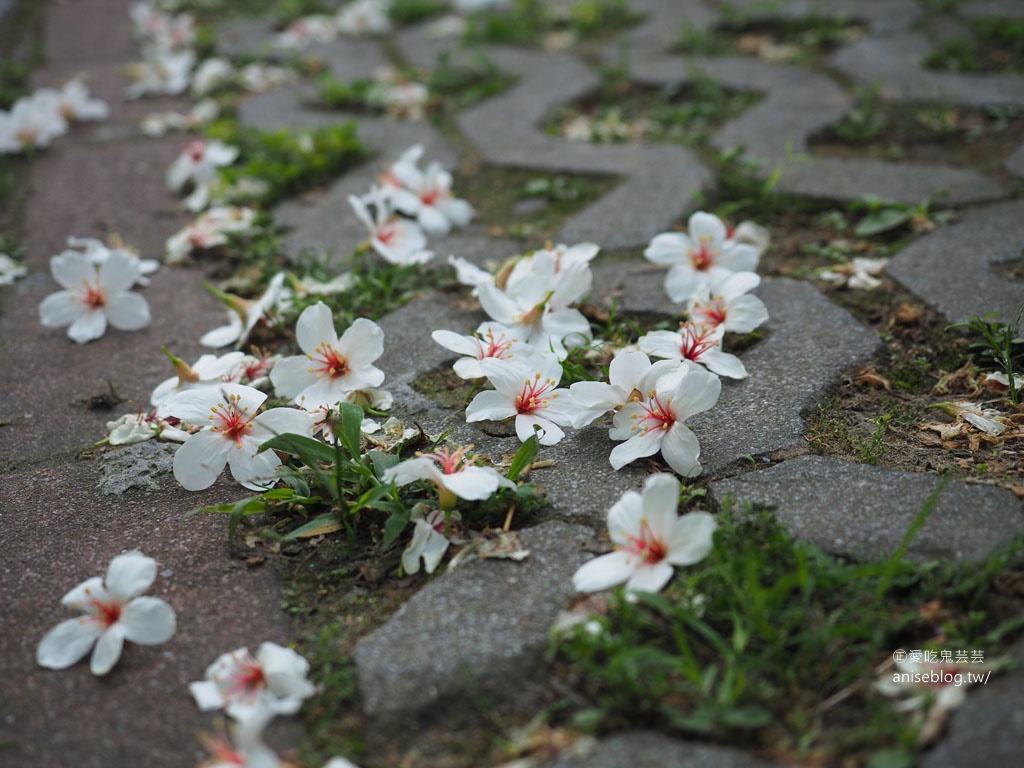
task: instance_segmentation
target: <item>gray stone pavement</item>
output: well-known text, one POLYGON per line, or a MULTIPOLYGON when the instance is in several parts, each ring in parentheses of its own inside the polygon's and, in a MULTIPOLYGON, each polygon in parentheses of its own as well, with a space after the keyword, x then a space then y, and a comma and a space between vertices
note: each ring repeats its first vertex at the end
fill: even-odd
MULTIPOLYGON (((196 269, 161 269, 145 292, 158 321, 142 333, 113 333, 82 347, 36 322, 38 301, 54 289, 46 265, 69 235, 100 237, 116 232, 151 257, 185 220, 164 186, 163 172, 183 138, 143 139, 134 128, 143 113, 187 105, 185 98, 121 104, 122 64, 139 56, 129 29, 126 0, 53 4, 48 10, 45 66, 38 83, 51 85, 80 70, 114 108, 110 122, 78 129, 33 160, 23 239, 32 276, 0 291, 0 420, 0 528, 10 545, 0 564, 2 710, 0 763, 45 766, 104 765, 192 766, 199 755, 195 733, 208 727, 184 688, 219 652, 267 640, 287 642, 289 632, 273 576, 230 557, 222 520, 181 515, 200 504, 239 498, 245 492, 224 480, 198 496, 177 489, 162 451, 139 447, 105 455, 92 448, 111 412, 89 405, 106 392, 144 405, 154 384, 168 375, 162 343, 188 360, 199 356, 198 335, 221 322, 221 308, 199 285, 203 275, 196 269), (164 647, 131 646, 110 678, 96 681, 82 665, 61 673, 35 668, 34 649, 43 632, 62 618, 58 598, 121 551, 137 548, 158 559, 161 573, 152 591, 178 610, 179 633, 164 647), (112 477, 138 476, 141 486, 107 497, 112 477)), ((836 51, 824 70, 725 57, 690 60, 670 51, 681 23, 709 29, 721 19, 709 3, 635 0, 648 18, 627 33, 631 78, 647 84, 684 83, 693 64, 723 86, 758 91, 763 100, 711 137, 715 148, 743 145, 767 170, 783 162, 782 190, 814 197, 850 201, 868 192, 910 203, 945 188, 948 202, 965 206, 958 222, 920 239, 894 258, 889 274, 952 322, 979 312, 1012 312, 1024 296, 1024 284, 1001 277, 1000 265, 1020 258, 1024 221, 1010 181, 965 168, 804 157, 811 134, 841 118, 854 104, 844 79, 881 86, 893 99, 1024 105, 1024 77, 930 73, 918 64, 923 51, 963 22, 929 20, 914 0, 844 1, 833 6, 866 21, 867 35, 836 51)), ((410 722, 444 718, 472 720, 479 698, 525 713, 542 697, 548 627, 571 597, 570 574, 588 556, 581 544, 603 530, 606 510, 624 490, 641 486, 645 473, 638 465, 612 472, 604 427, 595 424, 542 454, 555 465, 534 473, 547 494, 553 519, 521 533, 532 555, 522 563, 479 561, 435 578, 357 647, 354 657, 372 740, 387 739, 410 722)), ((772 506, 793 533, 838 554, 869 559, 891 550, 934 485, 934 478, 807 455, 806 422, 848 371, 870 362, 880 349, 879 338, 809 284, 776 277, 757 289, 772 314, 765 339, 742 356, 751 378, 724 386, 720 405, 694 422, 713 498, 732 495, 772 506)), ((624 311, 671 315, 658 274, 639 258, 642 246, 656 233, 685 221, 714 174, 694 153, 676 146, 582 145, 547 136, 538 125, 548 113, 597 87, 598 69, 573 54, 494 48, 487 54, 519 79, 514 88, 457 115, 457 126, 477 160, 501 167, 613 174, 619 186, 566 221, 557 237, 566 242, 589 240, 630 254, 596 262, 595 294, 616 291, 624 311)), ((461 409, 442 406, 412 387, 417 378, 445 367, 453 358, 426 337, 431 328, 472 329, 484 316, 428 292, 384 320, 386 387, 395 395, 396 413, 435 433, 455 426, 453 436, 497 457, 515 450, 518 440, 463 423, 461 409)), ((331 185, 315 201, 289 200, 276 209, 292 254, 307 244, 343 254, 364 236, 346 204, 347 195, 364 191, 383 163, 414 142, 425 143, 428 157, 452 166, 464 158, 431 126, 358 116, 360 134, 378 154, 331 185)), ((919 557, 979 558, 1022 527, 1022 502, 1007 492, 960 483, 951 486, 912 552, 919 557)), ((926 765, 993 765, 1023 748, 1019 718, 1020 671, 972 696, 926 765)), ((605 738, 589 758, 564 757, 550 765, 760 765, 753 757, 725 746, 692 744, 654 734, 626 733, 605 738)), ((348 39, 316 50, 338 77, 362 77, 396 51, 410 63, 431 67, 440 43, 413 27, 388 44, 348 39)), ((347 116, 309 109, 290 88, 251 98, 241 105, 241 120, 258 127, 308 127, 347 116)), ((484 263, 523 248, 473 226, 431 246, 484 263)), ((256 51, 268 33, 266 25, 232 23, 222 34, 223 51, 256 51)), ((817 3, 750 4, 759 14, 801 17, 821 9, 817 3)), ((978 2, 969 13, 1015 14, 1016 2, 978 2)), ((1003 160, 1009 173, 1023 176, 1022 149, 1003 160)), ((600 57, 613 61, 618 51, 610 42, 600 57)))

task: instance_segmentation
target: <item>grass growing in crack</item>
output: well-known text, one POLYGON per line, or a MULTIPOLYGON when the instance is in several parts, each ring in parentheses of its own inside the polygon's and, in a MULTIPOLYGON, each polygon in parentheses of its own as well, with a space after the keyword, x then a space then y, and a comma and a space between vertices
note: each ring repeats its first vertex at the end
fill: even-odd
POLYGON ((924 66, 934 69, 955 72, 1024 72, 1024 20, 990 17, 969 20, 970 33, 953 37, 938 46, 924 60, 924 66))
POLYGON ((207 129, 208 136, 239 148, 240 156, 236 164, 220 169, 218 175, 233 202, 256 202, 270 207, 289 195, 293 196, 327 182, 368 157, 368 152, 358 139, 354 122, 317 129, 262 131, 242 126, 230 119, 212 123, 207 129), (245 185, 255 179, 255 185, 245 185))
POLYGON ((971 343, 971 349, 977 352, 983 361, 998 367, 1008 380, 1008 396, 1013 406, 1017 406, 1021 401, 1021 389, 1017 382, 1017 378, 1022 376, 1017 370, 1024 370, 1024 337, 1017 335, 1023 332, 1021 322, 1024 317, 1024 304, 1022 304, 1012 322, 1006 323, 996 320, 997 313, 990 313, 984 316, 976 316, 963 323, 953 324, 949 328, 962 328, 972 332, 981 338, 971 343))
POLYGON ((556 639, 554 653, 561 674, 586 701, 573 713, 575 725, 605 730, 653 723, 670 732, 702 736, 757 748, 781 759, 798 755, 829 763, 844 758, 866 760, 882 749, 896 750, 908 760, 915 754, 916 730, 872 690, 874 668, 902 646, 925 649, 980 648, 991 659, 1021 630, 1020 599, 999 587, 1013 573, 1012 557, 1024 547, 1019 537, 979 565, 913 564, 901 558, 905 547, 932 507, 927 504, 893 556, 877 564, 850 563, 791 538, 771 514, 726 504, 711 554, 698 565, 678 571, 674 582, 663 595, 639 594, 631 601, 618 591, 604 614, 556 639))
POLYGON ((731 51, 755 55, 773 61, 783 61, 806 64, 815 62, 838 47, 857 39, 865 28, 845 17, 814 14, 800 18, 779 18, 768 20, 751 20, 738 11, 730 18, 726 12, 726 22, 713 29, 704 29, 685 24, 678 35, 675 51, 693 55, 720 55, 731 51))
POLYGON ((874 140, 884 131, 888 123, 887 117, 878 109, 879 101, 879 86, 858 88, 854 106, 832 129, 834 134, 844 141, 855 143, 866 143, 874 140))

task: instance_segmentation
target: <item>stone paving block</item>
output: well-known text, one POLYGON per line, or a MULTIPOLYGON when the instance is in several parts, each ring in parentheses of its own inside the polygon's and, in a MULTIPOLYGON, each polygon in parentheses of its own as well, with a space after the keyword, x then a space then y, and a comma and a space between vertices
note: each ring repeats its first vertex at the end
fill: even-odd
POLYGON ((580 144, 549 136, 539 129, 540 122, 557 106, 576 100, 597 86, 597 76, 568 54, 525 52, 503 49, 488 49, 499 66, 521 77, 517 86, 458 115, 459 127, 481 152, 486 161, 496 164, 553 171, 612 174, 625 176, 619 187, 568 220, 556 238, 563 241, 593 240, 608 248, 632 246, 649 239, 651 231, 661 231, 693 204, 710 174, 693 154, 679 147, 630 145, 602 146, 580 144))
POLYGON ((382 730, 400 731, 408 728, 407 715, 429 720, 442 715, 450 723, 481 716, 481 704, 494 696, 506 701, 513 690, 520 707, 528 707, 531 694, 547 673, 542 659, 554 620, 573 593, 571 575, 588 557, 579 547, 592 533, 589 528, 551 521, 519 533, 523 544, 531 553, 524 561, 478 560, 437 577, 401 607, 388 622, 359 642, 354 654, 364 710, 382 730))
MULTIPOLYGON (((967 703, 953 714, 949 728, 943 739, 924 755, 920 764, 921 768, 947 768, 951 766, 987 766, 1012 765, 1018 761, 1024 747, 1024 663, 1024 643, 1018 643, 1008 655, 1017 667, 1001 674, 994 674, 986 684, 969 689, 967 703)), ((995 661, 993 654, 987 651, 985 658, 987 662, 995 661)), ((989 649, 979 648, 983 653, 989 649)))
POLYGON ((920 63, 933 48, 933 44, 922 34, 908 33, 881 38, 865 38, 841 49, 832 56, 830 64, 846 76, 868 86, 880 85, 880 94, 887 98, 921 101, 939 101, 954 106, 1014 105, 1024 104, 1024 77, 1018 75, 950 73, 925 69, 920 63))
POLYGON ((887 268, 888 273, 915 294, 944 314, 952 322, 962 322, 974 316, 997 312, 1005 323, 1011 320, 1024 300, 1024 283, 1010 278, 1001 268, 1020 263, 1024 238, 1024 201, 1011 201, 966 211, 956 223, 938 228, 898 253, 887 268))
POLYGON ((1004 198, 1008 192, 997 182, 970 169, 924 164, 893 163, 867 159, 848 160, 810 155, 809 141, 812 135, 839 121, 853 107, 850 98, 825 75, 801 68, 740 57, 694 57, 688 61, 676 56, 650 57, 632 70, 633 77, 648 84, 684 83, 691 77, 689 67, 695 67, 725 87, 763 92, 764 99, 717 131, 710 142, 721 150, 744 148, 748 157, 761 163, 761 173, 767 176, 780 166, 784 171, 776 186, 780 191, 813 197, 856 201, 868 193, 905 203, 917 203, 928 195, 946 189, 945 201, 952 205, 1004 198))
MULTIPOLYGON (((792 534, 834 554, 865 561, 882 559, 893 553, 940 480, 935 475, 909 473, 877 466, 851 463, 827 457, 808 455, 785 461, 773 467, 710 483, 711 494, 719 502, 726 496, 760 506, 776 506, 774 514, 792 534)), ((934 512, 907 549, 907 556, 916 560, 954 559, 959 560, 980 560, 1024 529, 1024 505, 1009 490, 954 481, 942 492, 934 512)))
POLYGON ((142 59, 137 43, 134 39, 129 12, 131 0, 90 0, 90 2, 73 2, 57 4, 47 10, 44 47, 46 60, 49 66, 63 66, 73 63, 92 64, 103 59, 135 61, 142 59))
POLYGON ((582 756, 562 757, 541 764, 539 768, 637 768, 664 768, 669 765, 675 768, 771 768, 777 764, 759 759, 748 753, 732 747, 678 740, 656 732, 638 731, 628 731, 606 737, 597 742, 589 752, 582 756))
MULTIPOLYGON (((0 567, 0 601, 4 605, 0 644, 0 675, 3 679, 4 713, 0 720, 1 763, 12 765, 57 768, 71 764, 85 768, 136 765, 171 768, 195 765, 205 752, 195 736, 214 730, 214 716, 199 712, 186 685, 202 677, 207 665, 221 653, 246 645, 253 651, 263 640, 287 644, 290 636, 273 573, 268 569, 252 569, 228 556, 225 519, 210 515, 181 520, 184 513, 197 506, 237 499, 238 487, 222 481, 206 492, 188 495, 165 476, 158 490, 132 491, 118 497, 100 496, 96 489, 99 473, 95 461, 6 476, 0 490, 0 524, 7 550, 0 567), (120 662, 106 677, 94 678, 86 661, 62 671, 45 670, 34 663, 37 644, 50 628, 75 614, 60 605, 61 596, 85 579, 105 574, 109 561, 119 553, 136 548, 159 561, 158 577, 148 594, 168 601, 177 613, 177 633, 167 643, 153 647, 126 643, 120 662)), ((291 732, 291 743, 298 742, 298 732, 291 732)))
POLYGON ((869 25, 872 34, 883 34, 898 30, 906 30, 923 16, 923 9, 912 0, 831 0, 826 4, 813 0, 789 0, 783 3, 766 4, 758 0, 735 0, 729 7, 742 18, 750 20, 795 19, 823 17, 830 18, 845 18, 869 25))
POLYGON ((970 18, 999 17, 1005 19, 1024 19, 1024 6, 1015 0, 981 0, 960 6, 957 10, 958 14, 970 18))

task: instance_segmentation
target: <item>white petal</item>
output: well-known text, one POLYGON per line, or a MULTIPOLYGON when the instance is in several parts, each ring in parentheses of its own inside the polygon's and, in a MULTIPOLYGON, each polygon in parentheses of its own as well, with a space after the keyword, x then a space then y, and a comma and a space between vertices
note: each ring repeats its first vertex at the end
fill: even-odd
POLYGON ((99 638, 91 658, 90 668, 93 674, 99 676, 107 674, 119 660, 123 648, 124 638, 124 627, 118 622, 110 626, 99 638))
POLYGON ((285 358, 277 362, 270 373, 270 379, 278 396, 292 399, 296 398, 302 391, 316 383, 319 377, 311 370, 311 361, 306 355, 298 355, 285 358))
POLYGON ((200 342, 203 346, 211 348, 217 348, 230 345, 238 341, 244 329, 243 325, 239 316, 235 313, 231 313, 228 325, 218 327, 206 333, 200 338, 200 342))
POLYGON ((769 314, 764 304, 759 298, 749 295, 744 295, 734 298, 729 302, 725 324, 727 330, 738 333, 748 333, 761 325, 768 320, 769 314))
POLYGON ((663 233, 654 237, 644 252, 644 257, 653 263, 663 266, 673 266, 686 260, 688 251, 691 245, 690 237, 681 233, 663 233))
POLYGON ((228 439, 219 434, 206 429, 192 435, 176 452, 173 461, 173 470, 175 478, 187 490, 203 490, 213 484, 222 472, 227 461, 231 445, 228 439))
POLYGON ((467 355, 476 358, 480 355, 480 345, 476 338, 469 336, 465 336, 446 330, 434 330, 430 337, 438 344, 445 348, 462 355, 467 355))
POLYGON ((672 532, 675 524, 679 518, 678 511, 678 504, 680 484, 674 476, 664 473, 649 476, 645 483, 642 495, 643 510, 644 516, 648 521, 652 533, 659 538, 666 541, 672 532))
POLYGON ((324 343, 332 347, 337 346, 338 338, 335 330, 333 315, 329 307, 322 302, 318 303, 305 309, 296 323, 296 339, 301 349, 307 354, 313 354, 318 346, 324 343))
POLYGON ((62 287, 73 290, 82 288, 85 283, 91 284, 96 282, 97 276, 96 268, 88 256, 83 253, 69 250, 51 258, 50 263, 52 276, 62 287))
POLYGON ((674 572, 673 568, 667 561, 663 560, 653 564, 645 564, 637 568, 625 587, 629 591, 659 592, 671 578, 674 572))
POLYGON ((616 551, 596 558, 586 563, 577 570, 573 577, 573 587, 580 592, 597 592, 625 582, 633 576, 635 569, 632 558, 625 551, 616 551))
POLYGON ((120 621, 124 629, 125 639, 139 644, 148 645, 163 643, 172 637, 176 628, 176 618, 174 610, 165 601, 152 597, 138 597, 127 604, 123 609, 120 621))
POLYGON ((47 633, 38 646, 36 659, 39 665, 51 669, 63 669, 71 666, 84 657, 92 647, 102 632, 100 625, 87 616, 63 621, 47 633))
POLYGON ((692 512, 679 518, 675 524, 668 540, 669 553, 666 560, 674 565, 691 565, 704 559, 713 547, 713 535, 718 526, 713 516, 706 512, 692 512))
POLYGON ((112 597, 121 601, 125 601, 142 593, 151 586, 156 577, 157 571, 157 564, 155 560, 142 554, 138 550, 116 556, 111 562, 107 571, 105 584, 112 597))
POLYGON ((276 436, 284 434, 291 434, 311 436, 315 425, 315 419, 313 415, 304 411, 292 408, 279 407, 270 409, 256 416, 253 422, 251 436, 261 444, 276 436))
POLYGON ((66 607, 77 610, 85 611, 90 601, 94 599, 105 602, 109 596, 103 585, 103 579, 99 577, 93 577, 80 584, 71 590, 62 598, 61 603, 66 607))
POLYGON ((451 474, 443 475, 442 479, 443 485, 460 498, 475 501, 484 500, 491 497, 496 491, 501 481, 505 479, 492 468, 472 466, 451 474))
POLYGON ((517 435, 521 441, 525 442, 530 437, 537 433, 540 444, 546 446, 557 444, 564 438, 565 433, 551 421, 533 414, 519 414, 515 420, 515 424, 517 435), (539 426, 540 432, 535 431, 539 426))
POLYGON ((700 453, 700 447, 697 438, 689 428, 682 424, 677 422, 666 434, 661 445, 662 456, 672 469, 684 477, 692 477, 700 474, 702 468, 698 460, 700 453))
POLYGON ((103 337, 106 329, 106 317, 104 312, 100 310, 93 310, 79 316, 70 326, 68 330, 68 336, 80 344, 103 337))
POLYGON ((479 393, 467 407, 466 412, 466 422, 472 422, 486 420, 502 420, 517 415, 517 411, 512 402, 508 397, 497 391, 485 391, 479 393))
MULTIPOLYGON (((345 330, 338 342, 338 347, 349 362, 351 367, 356 368, 365 367, 383 355, 384 331, 374 322, 366 318, 357 318, 350 327, 345 330)), ((379 386, 383 381, 383 374, 381 380, 368 386, 379 386)))
POLYGON ((683 421, 690 416, 710 409, 717 403, 721 390, 721 380, 714 374, 697 367, 688 367, 684 376, 678 381, 671 394, 671 409, 678 420, 683 421))
POLYGON ((122 293, 111 296, 105 309, 109 322, 114 328, 127 331, 138 330, 149 325, 151 320, 149 305, 145 298, 138 294, 132 293, 122 293))
POLYGON ((212 711, 222 709, 226 703, 218 685, 211 681, 198 681, 189 684, 189 690, 201 711, 212 711))
POLYGON ((639 458, 651 456, 659 451, 663 438, 663 430, 653 430, 645 434, 639 434, 614 447, 609 458, 612 467, 617 470, 639 458))
POLYGON ((39 305, 39 314, 42 325, 53 328, 68 325, 87 311, 74 297, 72 291, 60 291, 46 297, 39 305))
POLYGON ((743 364, 738 357, 724 352, 719 349, 709 349, 700 357, 699 362, 717 375, 739 380, 748 377, 748 373, 743 364))
POLYGON ((232 447, 228 454, 228 462, 233 478, 246 488, 260 491, 270 489, 277 481, 276 470, 281 464, 281 460, 274 451, 267 450, 259 454, 249 450, 244 441, 242 447, 232 447))

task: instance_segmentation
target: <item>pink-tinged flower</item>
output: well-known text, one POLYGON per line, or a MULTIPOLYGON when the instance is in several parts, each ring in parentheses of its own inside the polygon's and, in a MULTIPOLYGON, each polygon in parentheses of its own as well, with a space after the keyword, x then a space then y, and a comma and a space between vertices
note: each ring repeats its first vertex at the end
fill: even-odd
POLYGON ((883 284, 877 275, 881 274, 890 261, 886 258, 874 258, 856 257, 851 262, 839 265, 831 269, 822 270, 817 274, 820 278, 839 286, 846 286, 852 289, 867 290, 872 290, 883 284))
POLYGON ((129 67, 129 73, 135 81, 124 90, 125 100, 133 100, 149 94, 160 95, 177 95, 186 91, 190 83, 192 70, 195 64, 195 53, 190 48, 177 51, 155 48, 148 51, 146 59, 129 67))
POLYGON ((386 471, 382 480, 401 486, 420 480, 425 480, 434 484, 438 491, 442 509, 454 508, 457 497, 478 502, 489 498, 501 487, 515 488, 515 484, 490 467, 476 466, 473 455, 468 453, 472 449, 471 445, 452 450, 440 450, 426 454, 418 452, 415 458, 403 461, 386 471))
POLYGON ((237 366, 225 375, 225 380, 232 381, 254 387, 259 387, 269 381, 269 376, 274 366, 281 359, 281 355, 273 354, 257 349, 255 354, 244 356, 237 366))
POLYGON ((126 414, 118 419, 105 423, 109 434, 107 439, 110 445, 123 445, 134 444, 156 438, 166 441, 177 442, 183 442, 188 438, 189 433, 178 428, 176 419, 166 420, 158 417, 155 411, 151 413, 126 414))
POLYGON ((175 613, 167 603, 157 598, 140 596, 155 580, 157 569, 156 561, 136 551, 116 556, 111 562, 105 580, 99 577, 89 579, 68 592, 61 601, 64 606, 84 612, 83 616, 63 622, 47 633, 40 643, 37 652, 37 664, 50 669, 64 669, 78 662, 95 646, 91 660, 91 672, 96 675, 107 674, 119 660, 125 640, 145 645, 161 644, 175 633, 175 613))
POLYGON ((38 98, 52 99, 58 112, 68 122, 103 120, 109 117, 109 106, 104 100, 92 98, 84 81, 78 78, 74 78, 63 85, 60 90, 45 88, 35 92, 38 98))
POLYGON ((760 256, 754 245, 727 240, 726 226, 717 216, 701 211, 693 214, 688 221, 688 234, 673 232, 660 234, 654 237, 644 253, 646 258, 656 264, 670 267, 665 284, 666 291, 673 301, 687 302, 701 284, 708 284, 712 292, 716 292, 723 281, 734 272, 753 272, 760 256))
POLYGON ((204 681, 190 683, 189 688, 201 711, 226 709, 228 714, 238 719, 244 719, 255 709, 268 709, 275 714, 294 714, 301 706, 303 701, 313 695, 316 687, 308 680, 309 662, 294 650, 269 642, 264 642, 260 646, 255 657, 245 648, 222 654, 207 668, 204 681))
POLYGON ((749 333, 768 320, 768 313, 763 301, 747 293, 758 285, 762 279, 754 272, 737 272, 724 280, 713 295, 708 285, 701 285, 687 303, 687 316, 697 324, 709 327, 722 327, 726 332, 749 333))
POLYGON ((237 159, 239 152, 238 148, 230 146, 218 140, 194 139, 187 144, 168 169, 166 179, 168 187, 175 191, 183 191, 189 184, 197 187, 207 185, 216 179, 217 168, 229 166, 237 159))
POLYGON ((365 200, 353 195, 348 197, 350 205, 362 223, 366 226, 369 233, 369 243, 373 250, 391 264, 408 265, 425 263, 433 258, 433 252, 426 249, 427 239, 419 225, 412 221, 392 215, 385 197, 375 190, 367 197, 374 207, 374 216, 371 215, 365 200))
POLYGON ((648 478, 641 494, 628 490, 608 512, 608 525, 610 536, 616 547, 614 552, 595 558, 578 569, 573 578, 575 590, 582 592, 597 592, 625 582, 627 591, 659 592, 672 577, 675 566, 692 565, 704 559, 712 549, 714 532, 718 526, 712 515, 703 511, 678 516, 679 483, 672 475, 656 474, 648 478))
POLYGON ((521 355, 531 353, 532 349, 511 336, 511 331, 501 324, 494 322, 484 322, 472 336, 463 336, 447 330, 434 330, 431 335, 435 342, 445 348, 465 356, 453 363, 454 372, 463 379, 471 379, 480 378, 486 375, 480 366, 480 361, 491 358, 505 360, 512 359, 517 353, 521 355))
POLYGON ((387 34, 391 29, 390 19, 388 15, 388 6, 391 0, 354 0, 341 8, 335 16, 335 23, 338 31, 344 34, 354 36, 387 34))
POLYGON ((514 418, 517 436, 524 442, 537 432, 541 445, 556 445, 565 435, 558 425, 569 426, 578 418, 580 409, 570 400, 569 390, 556 388, 562 374, 562 367, 556 356, 550 353, 538 353, 521 359, 510 360, 486 359, 480 361, 481 369, 496 389, 479 393, 466 409, 466 422, 514 418))
POLYGON ((166 347, 161 347, 175 369, 176 375, 160 383, 152 392, 151 401, 152 406, 159 406, 180 392, 203 386, 215 386, 229 380, 234 369, 238 367, 246 356, 240 351, 234 351, 218 357, 212 354, 203 355, 191 367, 183 360, 169 352, 166 347))
POLYGON ((15 102, 10 112, 0 111, 0 153, 18 153, 48 147, 52 140, 65 134, 68 130, 68 123, 61 114, 56 100, 49 98, 22 97, 15 102))
POLYGON ((323 14, 316 14, 300 18, 294 21, 283 31, 274 38, 274 47, 292 50, 301 50, 317 43, 330 43, 336 39, 338 30, 334 18, 323 14))
POLYGON ((176 452, 173 463, 174 476, 186 490, 202 490, 213 484, 227 463, 235 480, 247 488, 262 492, 276 483, 275 472, 281 461, 273 450, 258 452, 262 444, 280 434, 296 434, 312 436, 313 419, 303 411, 291 408, 275 408, 259 413, 259 409, 267 398, 266 394, 244 385, 226 383, 216 387, 194 389, 179 393, 158 409, 160 416, 174 416, 198 428, 176 452))
POLYGON ((402 554, 402 568, 405 573, 411 575, 419 572, 421 559, 425 570, 429 575, 435 571, 453 539, 453 524, 462 518, 456 510, 446 512, 440 509, 431 510, 425 513, 421 504, 414 508, 410 521, 414 524, 413 537, 402 554))
POLYGON ((300 348, 305 354, 285 358, 279 361, 271 372, 270 377, 277 393, 309 409, 335 405, 350 392, 379 386, 384 380, 384 372, 371 364, 383 354, 384 333, 377 324, 366 318, 359 318, 339 337, 335 329, 333 315, 329 307, 321 302, 302 311, 296 325, 296 337, 300 348))
POLYGON ((699 441, 684 422, 689 416, 708 410, 717 402, 721 389, 721 381, 716 375, 698 367, 684 366, 677 371, 669 373, 659 379, 655 389, 645 394, 643 400, 629 402, 615 414, 609 435, 612 440, 626 441, 612 449, 609 462, 617 470, 639 458, 650 456, 660 451, 665 460, 674 471, 685 477, 691 477, 701 473, 699 441))
POLYGON ((421 144, 416 144, 402 152, 396 161, 386 168, 378 177, 378 185, 388 194, 393 191, 401 188, 403 184, 399 177, 394 172, 395 167, 401 165, 408 165, 418 169, 418 164, 424 152, 424 146, 421 144))
POLYGON ((217 117, 220 111, 219 104, 213 99, 202 99, 193 105, 187 113, 169 112, 156 112, 147 114, 140 123, 140 130, 144 135, 156 137, 163 136, 170 130, 179 130, 188 131, 198 129, 212 121, 217 117))
POLYGON ((217 348, 233 344, 240 346, 244 344, 252 330, 268 311, 276 305, 282 294, 286 273, 276 273, 268 284, 266 291, 258 300, 246 300, 234 295, 220 291, 209 285, 205 286, 228 306, 228 324, 209 331, 201 337, 200 344, 206 347, 217 348))
POLYGON ((39 311, 42 324, 47 327, 61 327, 69 324, 68 336, 80 344, 103 336, 108 323, 118 330, 138 330, 150 325, 149 305, 143 297, 129 291, 139 278, 138 260, 115 251, 98 269, 86 254, 74 251, 67 251, 51 259, 51 271, 54 279, 66 289, 50 295, 41 302, 39 311))
POLYGON ((741 361, 735 356, 722 351, 721 346, 724 330, 723 326, 706 327, 691 321, 681 324, 678 332, 668 331, 653 331, 638 339, 638 345, 641 350, 655 357, 680 360, 703 366, 716 374, 735 379, 747 378, 748 374, 741 361))
POLYGON ((265 709, 254 711, 251 715, 232 724, 229 738, 226 732, 218 736, 201 736, 200 738, 211 757, 199 764, 196 768, 292 768, 293 764, 284 762, 263 740, 263 731, 274 715, 272 711, 265 709))
POLYGON ((655 388, 658 380, 665 374, 678 371, 681 364, 678 360, 661 360, 653 364, 644 352, 637 350, 623 350, 614 357, 609 366, 609 382, 587 381, 572 383, 570 390, 573 399, 587 415, 573 426, 579 427, 589 423, 607 412, 620 409, 629 402, 645 400, 645 394, 655 388))
POLYGON ((390 168, 390 173, 402 186, 390 189, 389 196, 392 204, 398 211, 415 218, 428 235, 446 235, 453 226, 466 226, 475 212, 468 202, 454 197, 451 191, 452 177, 436 162, 431 163, 424 172, 411 163, 399 161, 390 168))

